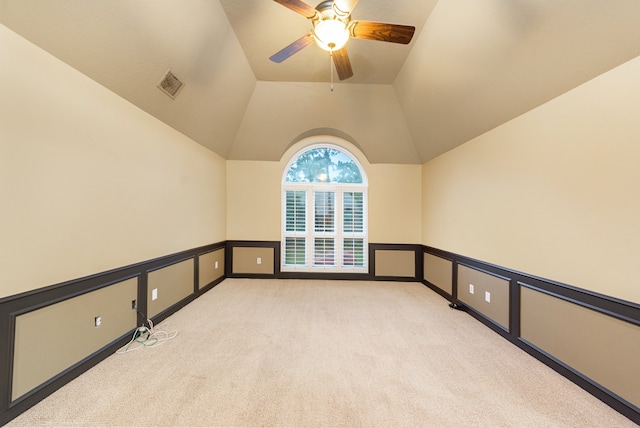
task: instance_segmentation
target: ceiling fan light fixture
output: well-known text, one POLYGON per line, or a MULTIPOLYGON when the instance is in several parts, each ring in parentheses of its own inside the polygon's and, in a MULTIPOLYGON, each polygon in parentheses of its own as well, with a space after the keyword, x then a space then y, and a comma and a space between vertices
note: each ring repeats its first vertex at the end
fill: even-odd
POLYGON ((346 24, 340 20, 335 18, 318 20, 315 24, 313 32, 314 40, 319 47, 327 51, 333 51, 341 49, 346 44, 350 37, 350 34, 346 24))
MULTIPOLYGON (((415 31, 415 27, 406 25, 392 24, 382 22, 351 20, 351 12, 359 0, 324 0, 314 8, 302 0, 273 0, 276 2, 303 16, 312 23, 313 30, 307 33, 269 58, 273 62, 280 63, 307 46, 314 43, 323 50, 330 52, 331 66, 332 72, 334 66, 341 81, 354 76, 349 56, 345 46, 351 38, 406 44, 410 43, 415 31)), ((333 79, 333 71, 330 77, 333 79)))

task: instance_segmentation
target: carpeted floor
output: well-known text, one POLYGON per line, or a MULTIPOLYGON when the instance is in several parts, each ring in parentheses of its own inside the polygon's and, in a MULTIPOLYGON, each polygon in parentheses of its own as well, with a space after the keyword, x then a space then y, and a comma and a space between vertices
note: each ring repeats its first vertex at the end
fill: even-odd
POLYGON ((175 338, 155 348, 146 348, 123 354, 115 354, 12 421, 8 426, 185 426, 424 427, 637 427, 634 423, 511 344, 463 312, 449 309, 447 301, 420 283, 228 279, 165 321, 158 329, 179 331, 175 338))

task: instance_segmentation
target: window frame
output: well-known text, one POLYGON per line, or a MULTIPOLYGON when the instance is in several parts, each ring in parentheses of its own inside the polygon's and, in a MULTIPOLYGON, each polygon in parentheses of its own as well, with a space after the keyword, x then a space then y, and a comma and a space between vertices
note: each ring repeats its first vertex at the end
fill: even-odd
MULTIPOLYGON (((295 153, 288 161, 282 177, 281 194, 281 271, 286 272, 335 272, 368 273, 369 264, 368 245, 368 182, 366 173, 359 161, 350 151, 343 147, 331 144, 314 144, 305 147, 295 153), (350 159, 357 167, 362 178, 362 183, 287 182, 288 172, 301 155, 309 151, 325 148, 339 151, 350 159), (305 191, 305 211, 306 225, 303 231, 286 231, 287 211, 287 191, 305 191), (334 192, 333 207, 333 231, 315 231, 316 200, 315 192, 334 192), (345 193, 362 193, 362 231, 345 232, 344 217, 344 203, 345 193), (315 238, 321 239, 334 238, 333 265, 314 264, 315 238), (305 265, 287 264, 286 252, 287 248, 286 244, 287 238, 305 238, 305 265), (346 264, 344 244, 347 239, 362 240, 362 266, 351 264, 346 264)), ((354 255, 354 261, 360 258, 354 255)))

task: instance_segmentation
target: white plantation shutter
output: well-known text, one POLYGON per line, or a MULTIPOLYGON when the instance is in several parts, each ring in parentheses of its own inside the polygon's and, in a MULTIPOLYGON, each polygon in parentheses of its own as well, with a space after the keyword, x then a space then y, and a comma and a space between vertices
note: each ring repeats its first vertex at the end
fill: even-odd
POLYGON ((366 264, 366 254, 364 248, 364 238, 344 238, 343 242, 342 263, 344 267, 364 267, 366 264))
POLYGON ((315 235, 328 236, 322 238, 314 237, 313 254, 313 266, 319 267, 336 266, 336 254, 335 235, 336 229, 335 225, 336 221, 336 191, 322 191, 314 190, 314 223, 313 230, 315 235))
POLYGON ((285 244, 285 257, 284 264, 290 266, 307 266, 306 253, 306 238, 300 238, 286 237, 284 242, 285 244))
POLYGON ((285 228, 286 232, 306 232, 306 194, 305 190, 299 191, 286 190, 285 195, 285 228))
POLYGON ((362 268, 366 266, 366 253, 365 249, 366 243, 365 239, 366 235, 365 221, 365 195, 363 191, 344 191, 342 200, 343 202, 343 238, 342 263, 343 267, 362 268))
POLYGON ((307 195, 306 190, 285 190, 283 211, 284 213, 283 266, 299 267, 303 267, 307 266, 307 252, 306 247, 307 237, 307 195))
POLYGON ((335 233, 335 219, 336 215, 335 210, 335 192, 331 191, 314 191, 314 231, 316 232, 335 233))
POLYGON ((361 192, 343 192, 343 233, 364 233, 364 194, 361 192))
POLYGON ((336 266, 335 249, 335 238, 314 238, 313 259, 313 265, 318 267, 323 266, 336 266))

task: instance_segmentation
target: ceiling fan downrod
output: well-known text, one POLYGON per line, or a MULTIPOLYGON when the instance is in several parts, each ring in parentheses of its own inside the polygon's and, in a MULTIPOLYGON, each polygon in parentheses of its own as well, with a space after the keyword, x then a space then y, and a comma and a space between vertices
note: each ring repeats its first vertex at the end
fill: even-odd
POLYGON ((330 51, 330 89, 332 93, 334 90, 334 83, 333 72, 334 66, 333 55, 333 51, 330 51))

